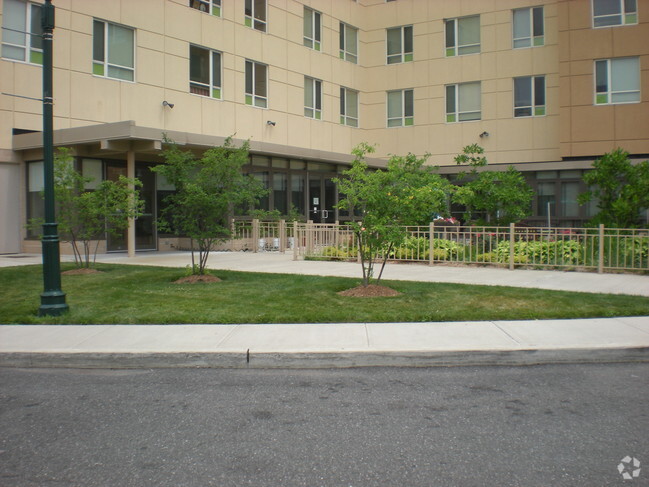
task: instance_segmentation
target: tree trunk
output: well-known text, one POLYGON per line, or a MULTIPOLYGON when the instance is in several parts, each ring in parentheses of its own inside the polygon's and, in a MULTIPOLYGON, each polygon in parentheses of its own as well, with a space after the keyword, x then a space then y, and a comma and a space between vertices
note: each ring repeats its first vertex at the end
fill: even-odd
POLYGON ((387 260, 391 251, 393 247, 393 243, 390 243, 388 248, 384 256, 379 274, 376 280, 377 284, 380 282, 382 275, 384 269, 387 262, 387 260))
POLYGON ((194 246, 194 242, 193 238, 190 238, 191 259, 192 264, 191 275, 195 274, 195 265, 194 246))

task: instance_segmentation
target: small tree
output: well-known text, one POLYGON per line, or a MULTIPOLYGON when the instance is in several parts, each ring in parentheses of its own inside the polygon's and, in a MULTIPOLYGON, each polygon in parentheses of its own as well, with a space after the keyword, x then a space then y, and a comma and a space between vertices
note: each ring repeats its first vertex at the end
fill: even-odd
POLYGON ((593 162, 593 170, 585 173, 582 180, 590 187, 588 191, 579 195, 578 200, 579 204, 585 204, 594 199, 597 200, 598 213, 591 219, 590 223, 622 228, 632 228, 638 226, 640 213, 643 209, 649 208, 649 161, 644 161, 634 166, 628 158, 629 153, 619 148, 605 155, 593 162))
POLYGON ((240 147, 235 147, 229 136, 223 145, 209 149, 199 159, 190 151, 181 151, 177 145, 170 141, 162 154, 166 163, 152 169, 163 176, 177 189, 174 194, 167 196, 159 224, 162 229, 177 235, 189 237, 191 241, 192 274, 204 275, 210 251, 216 243, 226 240, 230 235, 229 215, 237 208, 253 204, 268 192, 260 182, 240 170, 248 162, 249 146, 248 141, 240 147), (198 264, 195 259, 194 241, 198 248, 198 264))
POLYGON ((411 154, 391 157, 386 170, 370 170, 364 160, 366 154, 374 152, 374 147, 364 143, 356 147, 352 152, 355 157, 350 169, 343 172, 343 177, 335 179, 342 197, 337 208, 355 212, 362 220, 350 222, 358 244, 362 269, 363 285, 368 287, 374 275, 374 264, 381 258, 381 268, 375 282, 380 282, 381 276, 391 250, 401 244, 408 234, 403 226, 428 223, 432 215, 446 213, 449 183, 433 172, 433 168, 424 166, 427 156, 419 158, 411 154))
POLYGON ((505 172, 487 171, 478 171, 479 167, 487 166, 487 159, 483 156, 484 150, 481 146, 475 144, 464 147, 463 152, 454 158, 457 164, 468 164, 471 168, 468 175, 462 171, 458 176, 458 180, 469 179, 464 185, 458 185, 453 194, 453 202, 465 206, 464 220, 471 221, 474 217, 474 213, 479 212, 485 213, 487 222, 499 224, 507 224, 520 221, 531 213, 531 203, 534 193, 532 189, 527 183, 522 173, 511 166, 505 172))
MULTIPOLYGON (((99 243, 106 233, 117 236, 126 229, 130 218, 135 218, 140 215, 144 203, 140 198, 136 188, 142 185, 138 179, 129 179, 122 176, 116 181, 103 180, 94 190, 88 191, 85 187, 94 179, 85 177, 74 168, 73 159, 69 149, 63 148, 57 151, 54 160, 54 188, 57 207, 57 220, 62 237, 71 243, 77 267, 89 267, 95 262, 99 243), (91 242, 95 240, 94 251, 91 242)), ((32 220, 29 225, 36 227, 40 222, 32 220)))

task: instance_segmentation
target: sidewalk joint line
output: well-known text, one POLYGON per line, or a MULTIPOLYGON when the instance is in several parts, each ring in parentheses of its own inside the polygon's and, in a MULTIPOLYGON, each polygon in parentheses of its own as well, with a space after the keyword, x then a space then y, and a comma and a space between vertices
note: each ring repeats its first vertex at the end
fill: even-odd
POLYGON ((240 324, 235 324, 232 328, 229 333, 228 333, 219 341, 216 344, 217 347, 221 347, 221 346, 226 340, 230 338, 233 333, 241 326, 243 326, 240 324))
POLYGON ((492 321, 489 323, 491 323, 496 326, 499 330, 511 339, 516 343, 520 345, 522 345, 522 342, 521 342, 514 337, 499 325, 497 322, 492 321))

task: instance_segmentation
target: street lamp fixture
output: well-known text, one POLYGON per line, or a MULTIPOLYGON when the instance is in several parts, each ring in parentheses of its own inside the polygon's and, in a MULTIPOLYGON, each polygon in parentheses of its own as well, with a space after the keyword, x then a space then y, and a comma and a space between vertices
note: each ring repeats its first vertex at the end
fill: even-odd
POLYGON ((43 224, 42 247, 44 291, 41 295, 41 304, 38 311, 39 316, 49 315, 56 316, 68 311, 69 307, 66 303, 65 294, 61 289, 59 239, 55 217, 54 175, 53 138, 53 73, 52 44, 55 21, 55 9, 50 0, 46 0, 42 8, 41 20, 43 33, 42 45, 43 57, 43 145, 45 224, 43 224))

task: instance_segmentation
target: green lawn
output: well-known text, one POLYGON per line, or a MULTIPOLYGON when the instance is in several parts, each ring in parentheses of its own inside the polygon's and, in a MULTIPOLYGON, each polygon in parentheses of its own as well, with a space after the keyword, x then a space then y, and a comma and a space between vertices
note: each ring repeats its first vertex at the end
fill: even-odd
MULTIPOLYGON (((416 322, 427 321, 506 320, 603 317, 649 315, 649 298, 633 296, 579 293, 505 287, 392 281, 382 282, 404 294, 397 297, 385 298, 359 298, 338 296, 337 292, 359 285, 359 279, 220 271, 214 272, 223 282, 178 285, 172 282, 183 276, 183 269, 98 264, 101 274, 62 276, 62 288, 66 293, 71 312, 59 318, 40 318, 36 316, 42 290, 41 266, 0 268, 0 323, 120 324, 211 323, 416 322)), ((63 270, 71 268, 69 264, 63 264, 63 270)))

